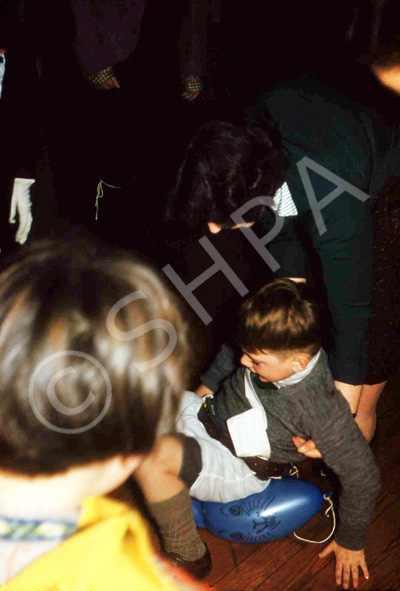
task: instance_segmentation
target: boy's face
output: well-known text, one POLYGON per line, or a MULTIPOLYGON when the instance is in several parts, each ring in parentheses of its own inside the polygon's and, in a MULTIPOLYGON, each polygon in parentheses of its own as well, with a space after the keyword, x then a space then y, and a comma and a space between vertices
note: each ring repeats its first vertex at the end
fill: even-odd
POLYGON ((298 371, 295 360, 293 355, 288 357, 279 357, 274 353, 267 351, 258 351, 254 353, 248 353, 244 351, 240 361, 247 368, 252 372, 258 375, 260 380, 264 382, 279 381, 289 377, 298 371))

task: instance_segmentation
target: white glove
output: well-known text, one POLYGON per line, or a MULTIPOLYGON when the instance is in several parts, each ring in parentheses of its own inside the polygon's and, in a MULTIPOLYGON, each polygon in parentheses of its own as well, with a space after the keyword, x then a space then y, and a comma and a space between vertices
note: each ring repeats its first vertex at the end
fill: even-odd
POLYGON ((1 49, 0 50, 0 99, 2 95, 3 86, 3 82, 5 74, 6 64, 6 59, 5 55, 1 49))
POLYGON ((16 223, 16 216, 18 213, 18 227, 15 238, 15 241, 21 245, 25 243, 28 237, 32 224, 31 203, 30 188, 36 180, 33 179, 14 178, 14 182, 10 212, 9 223, 13 224, 16 223))

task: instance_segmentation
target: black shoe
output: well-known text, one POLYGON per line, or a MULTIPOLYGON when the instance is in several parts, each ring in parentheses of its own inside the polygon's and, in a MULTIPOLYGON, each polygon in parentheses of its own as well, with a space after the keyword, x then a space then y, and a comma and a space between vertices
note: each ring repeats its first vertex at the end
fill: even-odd
POLYGON ((196 578, 200 580, 205 578, 210 572, 212 567, 212 562, 210 553, 208 548, 206 544, 205 545, 206 550, 205 553, 202 557, 198 559, 193 561, 185 560, 177 554, 172 552, 163 554, 169 559, 169 561, 183 569, 192 575, 196 578))

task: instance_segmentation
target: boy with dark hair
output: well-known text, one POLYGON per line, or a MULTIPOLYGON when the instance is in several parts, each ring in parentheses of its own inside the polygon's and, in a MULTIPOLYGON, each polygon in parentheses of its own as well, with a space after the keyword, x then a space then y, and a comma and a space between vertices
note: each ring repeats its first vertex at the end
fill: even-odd
POLYGON ((192 393, 185 393, 177 425, 180 436, 161 438, 152 452, 138 468, 137 477, 164 536, 166 550, 174 555, 177 561, 190 569, 190 561, 199 560, 196 532, 191 515, 175 509, 185 494, 184 483, 193 497, 203 501, 229 502, 263 490, 269 485, 268 477, 282 475, 286 464, 302 461, 293 442, 293 437, 313 438, 327 464, 340 478, 342 489, 340 500, 340 522, 333 541, 320 555, 325 556, 334 550, 336 557, 336 581, 347 589, 352 574, 354 586, 358 585, 358 567, 369 577, 364 555, 365 535, 371 519, 379 489, 379 471, 368 445, 354 421, 347 400, 335 389, 324 352, 321 348, 317 306, 307 297, 304 285, 288 280, 275 280, 246 301, 240 315, 239 342, 243 350, 240 368, 212 367, 211 372, 214 382, 219 372, 224 375, 233 370, 216 394, 203 400, 192 393))
POLYGON ((171 430, 183 387, 184 366, 187 359, 186 332, 176 302, 155 273, 145 265, 124 253, 105 251, 95 243, 48 241, 26 248, 0 276, 0 586, 7 591, 57 589, 68 591, 95 589, 99 591, 144 589, 177 591, 194 587, 176 569, 176 573, 156 557, 140 514, 122 503, 101 497, 123 483, 136 469, 160 435, 171 430))

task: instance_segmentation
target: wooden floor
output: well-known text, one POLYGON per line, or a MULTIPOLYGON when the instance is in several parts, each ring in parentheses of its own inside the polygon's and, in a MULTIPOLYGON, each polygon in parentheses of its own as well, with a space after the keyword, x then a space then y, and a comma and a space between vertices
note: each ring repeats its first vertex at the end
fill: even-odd
MULTIPOLYGON (((299 541, 292 535, 285 539, 263 544, 252 544, 230 543, 215 537, 203 530, 199 530, 202 538, 207 544, 212 556, 213 568, 206 580, 215 591, 333 591, 339 589, 334 580, 334 561, 332 557, 325 560, 319 559, 318 554, 326 544, 316 545, 299 541)), ((379 402, 377 434, 371 444, 382 472, 382 488, 367 538, 366 555, 371 579, 360 578, 359 589, 371 591, 400 591, 400 374, 388 384, 379 402)), ((331 519, 323 515, 324 509, 297 532, 302 537, 315 540, 324 540, 331 530, 331 519)), ((112 495, 128 502, 132 502, 132 489, 124 485, 112 495)), ((137 488, 134 484, 136 501, 139 501, 137 488)), ((154 544, 159 543, 154 535, 154 544)))
MULTIPOLYGON (((319 559, 318 554, 326 544, 316 545, 298 541, 293 536, 274 542, 257 545, 231 543, 215 538, 207 532, 201 531, 202 539, 207 542, 213 558, 213 568, 206 581, 218 591, 327 591, 338 589, 334 581, 334 559, 330 558, 325 560, 319 559)), ((400 386, 400 376, 388 385, 381 398, 378 409, 379 422, 377 435, 372 444, 379 464, 381 468, 383 485, 372 523, 368 532, 366 552, 370 576, 369 580, 362 579, 358 589, 374 591, 400 590, 400 386)), ((322 514, 318 514, 298 532, 303 537, 314 539, 324 539, 330 530, 331 520, 322 514)))

